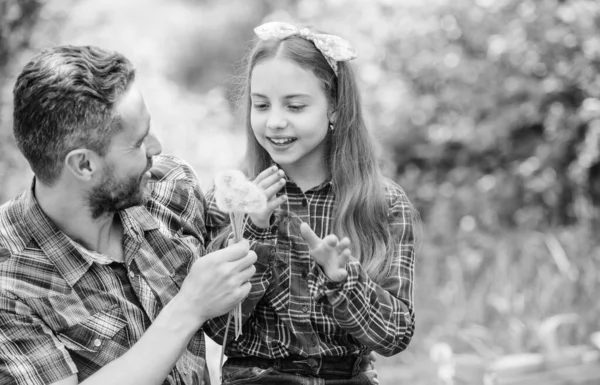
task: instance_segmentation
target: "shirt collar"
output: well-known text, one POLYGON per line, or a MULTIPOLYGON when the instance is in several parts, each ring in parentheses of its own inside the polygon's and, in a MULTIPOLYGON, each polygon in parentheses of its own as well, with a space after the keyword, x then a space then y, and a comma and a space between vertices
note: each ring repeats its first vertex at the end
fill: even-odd
MULTIPOLYGON (((97 258, 94 252, 80 252, 72 239, 59 230, 43 211, 34 195, 35 179, 34 177, 31 187, 25 194, 23 199, 24 211, 24 228, 37 243, 48 258, 56 267, 65 280, 72 286, 85 274, 93 262, 108 263, 104 258, 97 258)), ((119 212, 124 226, 124 231, 130 234, 134 233, 136 239, 141 239, 144 235, 144 231, 158 229, 159 224, 150 214, 144 206, 135 206, 119 212)))
POLYGON ((55 226, 50 219, 42 210, 34 194, 35 179, 34 177, 31 187, 25 194, 23 198, 24 212, 24 226, 26 230, 36 242, 47 257, 71 287, 75 284, 91 266, 91 262, 80 254, 67 236, 55 226))
MULTIPOLYGON (((320 184, 316 186, 312 187, 305 192, 306 193, 313 192, 317 192, 323 190, 328 187, 333 186, 333 181, 330 176, 329 178, 324 181, 320 184)), ((286 173, 284 177, 286 184, 290 185, 299 190, 301 190, 300 189, 294 181, 289 178, 286 173)))
MULTIPOLYGON (((329 175, 325 181, 320 184, 309 189, 307 192, 313 192, 319 191, 329 186, 333 186, 333 180, 331 175, 329 175)), ((295 182, 290 179, 286 173, 283 178, 285 179, 287 184, 291 184, 296 187, 298 187, 295 182)), ((279 168, 282 168, 277 163, 272 160, 271 160, 270 164, 271 166, 275 165, 279 168)))

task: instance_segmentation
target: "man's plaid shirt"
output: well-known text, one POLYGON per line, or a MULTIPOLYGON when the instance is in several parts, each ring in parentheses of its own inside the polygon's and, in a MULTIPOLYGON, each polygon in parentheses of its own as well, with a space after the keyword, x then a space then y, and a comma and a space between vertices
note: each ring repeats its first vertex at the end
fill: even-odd
MULTIPOLYGON (((31 385, 52 383, 75 374, 81 382, 106 364, 124 354, 145 333, 144 319, 154 320, 162 309, 177 293, 193 262, 203 254, 206 232, 204 220, 205 201, 191 167, 173 157, 155 156, 150 184, 151 200, 144 206, 135 207, 119 212, 124 229, 123 243, 126 269, 133 289, 143 309, 128 301, 120 282, 110 266, 107 257, 86 250, 55 227, 41 210, 31 189, 0 208, 0 260, 8 257, 0 266, 0 383, 31 385)), ((166 380, 164 384, 196 384, 209 383, 206 367, 203 333, 198 331, 166 380)))
MULTIPOLYGON (((301 222, 307 222, 321 239, 331 233, 335 200, 331 182, 327 182, 303 193, 290 179, 279 194, 284 193, 289 197, 281 209, 289 214, 286 221, 277 220, 269 229, 256 228, 250 220, 245 229, 245 237, 263 244, 276 245, 271 256, 259 255, 256 273, 252 279, 252 290, 242 307, 244 323, 241 337, 227 344, 226 355, 231 356, 253 356, 265 358, 283 358, 293 354, 305 356, 343 356, 368 353, 373 350, 383 355, 389 356, 404 350, 412 338, 415 326, 413 304, 413 280, 415 263, 412 209, 404 192, 397 184, 386 179, 386 195, 389 208, 387 218, 380 218, 389 225, 393 252, 387 257, 393 259, 392 273, 381 286, 369 278, 359 263, 355 259, 347 265, 348 278, 340 283, 331 282, 309 255, 307 243, 301 237, 299 229, 301 222)), ((215 229, 227 223, 227 217, 217 209, 213 188, 207 194, 208 210, 207 227, 215 229)), ((227 317, 218 317, 205 324, 205 333, 222 344, 227 317)), ((234 334, 231 324, 227 340, 234 334)))

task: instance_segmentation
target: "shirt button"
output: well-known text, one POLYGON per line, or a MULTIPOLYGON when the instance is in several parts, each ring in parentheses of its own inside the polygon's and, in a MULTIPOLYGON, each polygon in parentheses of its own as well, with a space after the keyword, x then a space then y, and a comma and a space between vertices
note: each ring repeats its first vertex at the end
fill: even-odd
POLYGON ((306 313, 309 311, 309 307, 306 305, 305 304, 302 308, 302 310, 305 314, 306 313))
POLYGON ((3 262, 11 257, 11 254, 9 250, 5 248, 0 248, 0 263, 3 262))
POLYGON ((129 277, 132 278, 136 277, 135 276, 135 273, 132 271, 129 272, 129 277))
POLYGON ((98 347, 101 346, 102 343, 100 339, 95 339, 93 343, 94 345, 94 346, 98 347))
POLYGON ((302 202, 301 203, 303 207, 306 207, 307 205, 307 201, 306 199, 302 199, 302 202))

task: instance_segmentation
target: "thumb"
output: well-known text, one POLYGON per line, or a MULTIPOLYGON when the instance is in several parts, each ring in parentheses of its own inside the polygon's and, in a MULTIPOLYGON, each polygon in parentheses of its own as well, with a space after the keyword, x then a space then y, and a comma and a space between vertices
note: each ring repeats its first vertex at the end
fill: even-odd
POLYGON ((303 222, 300 227, 300 230, 302 238, 306 241, 310 249, 314 249, 318 247, 321 241, 321 240, 310 227, 307 223, 303 222))

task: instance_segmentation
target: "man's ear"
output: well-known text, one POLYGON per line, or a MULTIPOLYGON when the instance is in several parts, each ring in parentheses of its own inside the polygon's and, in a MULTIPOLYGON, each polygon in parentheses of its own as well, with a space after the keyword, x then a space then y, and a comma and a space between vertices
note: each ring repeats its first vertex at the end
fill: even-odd
POLYGON ((65 167, 75 178, 86 181, 89 181, 93 178, 94 174, 98 172, 99 164, 98 156, 95 152, 88 149, 76 149, 68 153, 65 159, 65 167))

